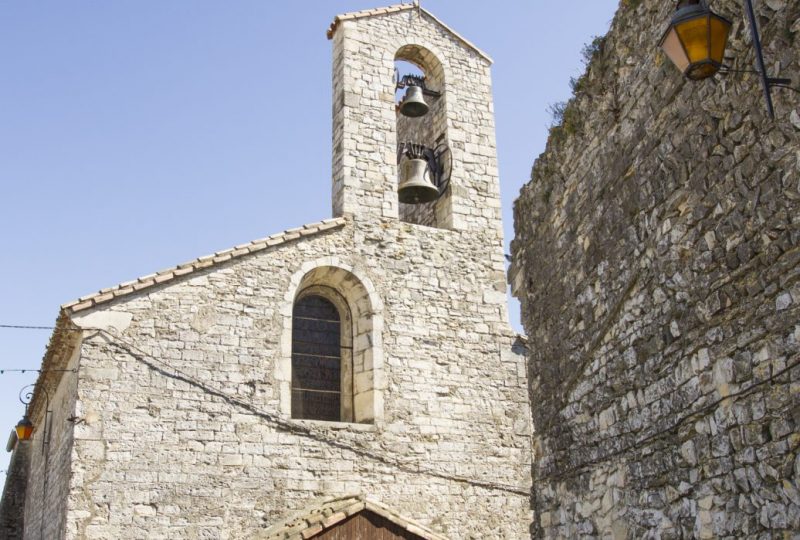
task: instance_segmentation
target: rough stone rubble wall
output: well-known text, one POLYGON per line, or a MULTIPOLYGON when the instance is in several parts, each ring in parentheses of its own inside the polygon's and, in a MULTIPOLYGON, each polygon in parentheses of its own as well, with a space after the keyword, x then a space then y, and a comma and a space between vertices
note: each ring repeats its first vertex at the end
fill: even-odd
POLYGON ((114 338, 106 334, 84 341, 81 362, 78 413, 96 420, 75 426, 75 457, 67 538, 246 538, 320 496, 364 493, 453 538, 523 538, 528 536, 530 471, 529 418, 524 354, 511 351, 515 339, 507 325, 504 294, 491 286, 496 269, 491 260, 476 257, 472 235, 391 222, 375 230, 354 225, 247 257, 96 311, 99 320, 111 313, 132 315, 131 325, 114 338), (385 304, 383 342, 386 378, 384 420, 376 425, 337 424, 284 420, 290 425, 276 423, 282 400, 274 369, 280 358, 283 315, 292 308, 284 299, 292 276, 307 262, 323 257, 322 263, 356 267, 373 282, 385 304), (465 483, 455 476, 522 488, 520 493, 465 483))
POLYGON ((30 457, 30 443, 18 442, 11 457, 6 476, 5 485, 0 503, 0 538, 7 540, 21 540, 24 526, 25 495, 27 482, 30 457))
MULTIPOLYGON (((72 468, 75 457, 73 453, 73 422, 69 419, 74 417, 77 394, 77 373, 59 371, 41 375, 39 382, 48 388, 49 401, 42 400, 43 394, 39 393, 32 405, 31 419, 34 424, 34 433, 30 443, 29 473, 25 496, 24 538, 33 540, 43 538, 64 538, 68 510, 72 468), (45 415, 45 405, 49 405, 50 415, 45 415)), ((51 347, 55 347, 55 352, 60 358, 49 367, 56 369, 77 369, 79 347, 74 347, 73 334, 63 342, 53 345, 56 340, 51 341, 51 347)), ((90 460, 93 456, 82 451, 79 458, 90 460)))
MULTIPOLYGON (((534 502, 537 537, 691 538, 790 536, 800 530, 800 257, 800 100, 792 91, 774 90, 777 121, 768 121, 760 85, 753 75, 740 75, 699 83, 686 82, 656 47, 674 8, 673 1, 622 1, 607 39, 578 88, 578 100, 566 113, 564 127, 556 129, 515 206, 516 239, 513 244, 512 287, 522 303, 524 325, 530 338, 532 407, 535 431, 534 502)), ((800 3, 781 0, 757 2, 769 73, 800 82, 800 3)), ((718 0, 712 8, 735 22, 728 55, 737 69, 750 69, 754 58, 740 1, 718 0)))

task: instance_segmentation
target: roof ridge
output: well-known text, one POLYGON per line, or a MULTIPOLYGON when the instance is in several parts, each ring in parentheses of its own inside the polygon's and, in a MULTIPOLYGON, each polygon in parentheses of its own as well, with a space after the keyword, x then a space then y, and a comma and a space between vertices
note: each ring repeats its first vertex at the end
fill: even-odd
POLYGON ((326 231, 342 227, 347 222, 345 217, 337 217, 311 223, 295 228, 288 229, 276 234, 216 252, 212 254, 199 257, 193 260, 110 287, 102 289, 95 293, 83 296, 75 300, 62 305, 62 309, 75 313, 135 292, 171 281, 202 269, 210 268, 219 264, 300 238, 314 235, 326 231))
POLYGON ((413 9, 418 9, 468 47, 472 49, 480 56, 490 63, 493 62, 492 58, 474 44, 445 23, 428 10, 415 3, 409 4, 395 4, 381 8, 372 8, 359 11, 344 13, 336 16, 326 32, 327 38, 332 39, 340 23, 343 21, 388 14, 413 9))
POLYGON ((310 538, 360 512, 366 510, 377 514, 398 526, 426 540, 447 540, 445 536, 438 534, 423 525, 400 514, 391 508, 364 494, 353 494, 340 496, 326 497, 315 501, 303 508, 291 513, 265 531, 259 538, 263 540, 296 540, 310 538))

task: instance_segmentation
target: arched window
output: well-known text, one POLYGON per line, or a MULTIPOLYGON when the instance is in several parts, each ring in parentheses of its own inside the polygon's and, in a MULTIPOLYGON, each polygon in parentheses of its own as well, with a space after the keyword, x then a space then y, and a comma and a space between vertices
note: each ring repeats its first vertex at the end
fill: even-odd
POLYGON ((385 382, 383 352, 383 304, 374 287, 367 277, 336 258, 330 257, 306 263, 292 276, 281 311, 284 324, 281 340, 281 353, 275 365, 274 376, 279 388, 279 409, 286 418, 333 421, 366 424, 382 423, 383 419, 385 382))
POLYGON ((346 302, 335 290, 324 287, 316 286, 303 291, 298 297, 293 308, 292 321, 291 418, 333 421, 352 421, 353 402, 352 389, 352 359, 351 349, 352 323, 346 302))

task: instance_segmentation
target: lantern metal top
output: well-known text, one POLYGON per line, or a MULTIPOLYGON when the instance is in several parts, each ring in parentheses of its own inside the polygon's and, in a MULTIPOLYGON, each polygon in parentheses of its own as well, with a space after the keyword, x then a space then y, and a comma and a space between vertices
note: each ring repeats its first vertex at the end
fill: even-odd
POLYGON ((675 25, 697 17, 709 14, 713 14, 705 0, 681 0, 676 7, 676 10, 671 21, 671 25, 675 25))

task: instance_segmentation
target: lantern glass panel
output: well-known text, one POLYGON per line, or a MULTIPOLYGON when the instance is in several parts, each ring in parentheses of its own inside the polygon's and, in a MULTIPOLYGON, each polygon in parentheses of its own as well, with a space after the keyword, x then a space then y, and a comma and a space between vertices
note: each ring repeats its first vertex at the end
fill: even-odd
POLYGON ((662 41, 661 46, 664 52, 668 57, 682 73, 685 72, 689 65, 689 60, 677 34, 674 28, 670 28, 670 29, 662 41))
POLYGON ((709 17, 704 16, 689 20, 676 24, 675 29, 688 55, 690 63, 700 62, 710 58, 709 29, 709 17))
POLYGON ((33 431, 33 426, 29 423, 20 422, 16 427, 17 438, 21 441, 26 441, 30 439, 33 431))
POLYGON ((724 53, 726 47, 731 24, 726 20, 716 16, 712 16, 710 20, 711 42, 711 59, 721 65, 723 59, 724 53))

